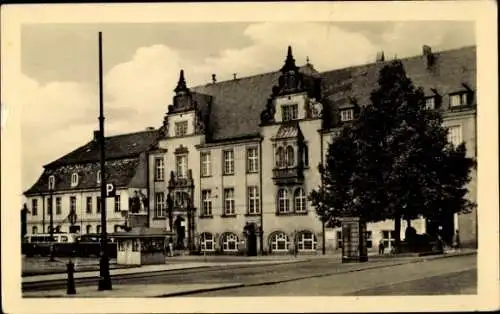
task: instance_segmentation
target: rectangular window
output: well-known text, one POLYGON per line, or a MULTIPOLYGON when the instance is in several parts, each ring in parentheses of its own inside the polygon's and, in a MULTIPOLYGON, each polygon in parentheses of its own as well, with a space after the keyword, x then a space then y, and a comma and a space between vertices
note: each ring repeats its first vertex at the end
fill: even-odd
POLYGON ((212 207, 211 194, 211 190, 202 190, 202 216, 212 216, 212 207))
POLYGON ((259 171, 258 170, 258 161, 259 161, 257 148, 253 147, 247 149, 247 172, 251 173, 259 171))
POLYGON ((50 215, 52 211, 53 203, 54 202, 53 198, 49 197, 47 200, 47 215, 50 215))
POLYGON ((307 168, 309 165, 309 156, 308 145, 305 143, 304 142, 302 149, 302 160, 304 168, 307 168))
POLYGON ((425 100, 425 107, 427 110, 431 110, 435 109, 435 97, 433 96, 429 97, 428 96, 425 100))
POLYGON ((38 214, 38 200, 36 199, 32 199, 32 201, 31 212, 33 216, 37 216, 38 214))
POLYGON ((342 248, 342 231, 337 231, 336 234, 337 247, 338 249, 342 248))
POLYGON ((91 214, 92 212, 92 197, 87 197, 86 200, 86 213, 91 214))
POLYGON ((372 231, 366 231, 366 247, 368 248, 372 248, 373 243, 372 242, 372 231))
POLYGON ((354 119, 354 110, 352 109, 346 109, 341 111, 341 121, 345 122, 346 121, 350 121, 354 119))
POLYGON ((234 193, 234 189, 232 188, 226 188, 228 189, 224 189, 224 215, 235 215, 235 206, 234 193))
POLYGON ((455 107, 464 106, 468 105, 467 97, 467 93, 458 93, 460 94, 456 94, 450 95, 450 103, 451 107, 455 107))
POLYGON ((187 176, 187 155, 177 155, 176 158, 176 169, 177 177, 180 178, 186 178, 187 176))
POLYGON ((96 212, 99 213, 101 212, 101 198, 99 195, 96 199, 97 204, 96 207, 97 208, 96 212))
POLYGON ((55 203, 56 209, 56 215, 60 215, 62 214, 61 201, 61 197, 56 197, 55 202, 56 200, 56 205, 55 203))
POLYGON ((385 248, 390 250, 394 245, 395 241, 395 231, 393 230, 383 230, 382 233, 382 240, 385 248))
POLYGON ((259 190, 257 186, 249 186, 248 189, 248 214, 256 214, 260 213, 260 201, 259 190))
POLYGON ((162 158, 155 158, 155 163, 154 161, 155 167, 155 181, 163 181, 164 179, 164 159, 162 158))
POLYGON ((455 146, 457 146, 461 144, 463 140, 462 139, 462 129, 461 125, 454 125, 456 126, 452 126, 448 127, 448 142, 452 143, 455 146))
POLYGON ((101 232, 101 225, 97 225, 96 228, 96 233, 100 234, 101 232))
POLYGON ((187 134, 188 122, 186 121, 182 121, 180 122, 176 122, 175 125, 175 136, 178 137, 183 136, 187 134))
POLYGON ((76 212, 76 198, 75 196, 71 196, 70 199, 70 212, 76 212))
POLYGON ((232 150, 228 150, 223 152, 224 160, 224 175, 229 175, 234 174, 234 151, 232 150))
POLYGON ((166 216, 166 210, 165 197, 165 193, 163 192, 156 192, 155 195, 155 217, 160 218, 162 218, 166 216))
POLYGON ((121 211, 120 196, 121 195, 116 195, 114 199, 115 201, 114 207, 115 211, 115 212, 119 212, 121 211))
POLYGON ((283 105, 282 108, 282 121, 284 122, 298 119, 298 105, 296 104, 291 104, 287 105, 283 105))
POLYGON ((211 153, 209 152, 202 152, 200 157, 201 161, 201 176, 203 177, 207 177, 211 175, 211 153))

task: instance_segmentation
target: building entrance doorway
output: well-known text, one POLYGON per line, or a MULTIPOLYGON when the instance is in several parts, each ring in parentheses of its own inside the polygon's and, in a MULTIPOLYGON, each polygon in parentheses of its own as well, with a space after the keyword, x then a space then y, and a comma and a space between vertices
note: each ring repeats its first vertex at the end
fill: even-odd
POLYGON ((185 228, 185 220, 182 216, 178 216, 176 220, 175 219, 174 227, 176 235, 176 239, 175 246, 176 249, 183 249, 185 248, 184 243, 186 226, 185 228))
POLYGON ((246 225, 245 228, 247 244, 247 255, 250 256, 256 256, 257 254, 257 229, 255 224, 251 223, 246 225))

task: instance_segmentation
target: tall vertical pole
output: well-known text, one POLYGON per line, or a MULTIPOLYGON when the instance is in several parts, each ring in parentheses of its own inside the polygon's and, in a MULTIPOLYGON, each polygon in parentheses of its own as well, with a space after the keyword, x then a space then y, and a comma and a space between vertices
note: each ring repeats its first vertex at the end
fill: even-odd
POLYGON ((49 261, 53 262, 54 260, 55 262, 54 255, 54 239, 53 235, 54 231, 53 214, 53 192, 52 187, 49 186, 49 204, 48 208, 49 212, 49 216, 50 222, 49 220, 50 228, 50 238, 51 242, 50 247, 50 257, 49 261))
POLYGON ((101 241, 100 246, 101 250, 100 259, 100 279, 98 285, 98 290, 111 290, 112 287, 109 269, 109 261, 107 251, 107 230, 106 207, 106 185, 105 162, 105 147, 104 124, 103 95, 103 76, 102 53, 102 32, 99 32, 99 77, 99 133, 100 155, 101 185, 101 241))

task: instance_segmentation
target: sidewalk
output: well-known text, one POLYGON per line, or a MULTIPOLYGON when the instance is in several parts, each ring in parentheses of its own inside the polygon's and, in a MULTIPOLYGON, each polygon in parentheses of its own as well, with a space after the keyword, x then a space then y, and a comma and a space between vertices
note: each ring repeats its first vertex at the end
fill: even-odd
MULTIPOLYGON (((338 264, 343 266, 334 269, 330 272, 318 275, 308 276, 301 276, 276 280, 269 280, 253 283, 241 283, 237 282, 233 283, 209 284, 165 284, 115 285, 111 291, 99 291, 94 287, 85 286, 83 287, 77 287, 77 294, 67 296, 65 290, 33 291, 23 292, 23 297, 32 298, 59 297, 132 297, 136 298, 145 297, 166 297, 186 295, 201 292, 243 287, 268 285, 301 280, 311 278, 331 276, 353 272, 357 272, 365 270, 390 267, 405 264, 450 257, 475 254, 477 250, 459 250, 461 251, 452 252, 441 255, 407 258, 390 258, 370 259, 376 263, 360 263, 338 264)), ((182 265, 156 265, 152 266, 144 266, 139 270, 143 273, 168 270, 167 267, 182 269, 182 265)), ((260 264, 287 263, 304 261, 306 260, 297 258, 296 260, 282 261, 241 262, 237 264, 255 265, 260 264)), ((223 263, 190 263, 191 268, 196 267, 224 266, 223 263)), ((334 258, 334 255, 320 255, 321 258, 334 258)), ((234 266, 237 262, 229 264, 234 266)))
MULTIPOLYGON (((110 276, 138 274, 149 274, 159 272, 178 270, 222 266, 263 265, 291 263, 306 261, 306 259, 298 258, 293 258, 295 259, 259 261, 261 260, 225 263, 221 262, 197 262, 175 263, 156 265, 149 265, 133 267, 129 268, 113 269, 110 270, 110 276)), ((22 277, 22 283, 31 283, 51 281, 62 280, 67 280, 67 274, 63 273, 53 274, 30 276, 22 277)), ((99 270, 94 271, 74 272, 74 279, 83 278, 99 278, 99 270)))

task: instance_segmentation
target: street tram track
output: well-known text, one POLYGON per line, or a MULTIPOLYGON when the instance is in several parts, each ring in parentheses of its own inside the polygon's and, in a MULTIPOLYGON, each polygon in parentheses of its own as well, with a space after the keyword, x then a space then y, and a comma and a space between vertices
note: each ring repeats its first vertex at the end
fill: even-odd
MULTIPOLYGON (((225 271, 233 269, 242 269, 255 267, 256 265, 251 264, 247 265, 234 265, 212 266, 204 266, 190 269, 170 270, 164 270, 151 272, 124 274, 112 275, 112 281, 126 281, 136 279, 141 279, 151 277, 159 277, 163 276, 168 277, 172 277, 188 275, 200 273, 208 274, 209 273, 220 273, 221 271, 225 271)), ((30 282, 22 283, 22 291, 36 291, 62 289, 66 287, 66 279, 58 279, 42 282, 30 282)), ((95 277, 81 278, 75 278, 75 286, 87 286, 98 283, 99 277, 95 277)), ((282 264, 276 263, 278 264, 260 264, 259 267, 274 268, 282 267, 282 264)), ((293 262, 296 263, 302 263, 308 261, 306 260, 293 262)))

